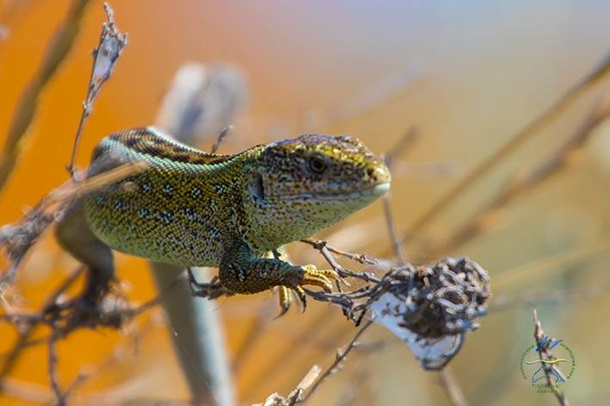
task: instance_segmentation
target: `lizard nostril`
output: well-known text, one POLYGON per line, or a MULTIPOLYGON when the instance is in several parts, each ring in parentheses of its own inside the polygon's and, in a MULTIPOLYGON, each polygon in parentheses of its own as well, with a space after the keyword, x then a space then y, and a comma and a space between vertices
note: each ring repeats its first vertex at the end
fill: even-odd
POLYGON ((367 168, 367 174, 370 179, 374 181, 376 181, 375 170, 374 168, 367 168))

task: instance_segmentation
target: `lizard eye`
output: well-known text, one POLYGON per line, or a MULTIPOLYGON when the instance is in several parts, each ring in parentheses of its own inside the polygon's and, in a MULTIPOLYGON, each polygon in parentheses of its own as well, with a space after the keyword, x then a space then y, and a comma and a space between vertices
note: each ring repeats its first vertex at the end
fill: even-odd
POLYGON ((326 170, 328 166, 326 161, 322 156, 318 155, 312 155, 309 159, 308 164, 309 168, 313 173, 320 174, 326 171, 326 170))

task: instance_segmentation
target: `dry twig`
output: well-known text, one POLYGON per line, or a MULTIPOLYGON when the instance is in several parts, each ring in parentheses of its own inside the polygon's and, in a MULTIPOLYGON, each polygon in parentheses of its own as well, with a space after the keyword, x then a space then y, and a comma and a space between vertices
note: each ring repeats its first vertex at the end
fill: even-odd
POLYGON ((325 381, 333 375, 341 368, 341 364, 347 357, 352 350, 358 345, 358 341, 360 337, 374 322, 369 320, 362 326, 343 350, 338 350, 336 354, 335 359, 331 365, 318 377, 308 393, 303 399, 302 402, 306 402, 320 387, 325 381))
POLYGON ((40 67, 22 94, 5 141, 0 160, 0 191, 3 189, 25 145, 25 137, 36 114, 38 101, 43 92, 60 65, 66 58, 80 32, 81 22, 85 13, 86 7, 90 2, 89 0, 74 0, 66 18, 58 28, 51 40, 40 67))
POLYGON ((498 213, 515 199, 523 196, 568 167, 570 157, 586 143, 598 125, 610 117, 610 111, 596 111, 584 123, 560 148, 547 159, 536 167, 528 174, 517 173, 505 183, 505 185, 491 201, 470 218, 464 225, 457 230, 440 246, 435 248, 438 253, 447 252, 465 244, 475 238, 487 229, 490 218, 496 218, 495 214, 498 213))
POLYGON ((93 52, 94 59, 88 86, 86 99, 83 103, 83 110, 74 141, 70 164, 68 169, 73 179, 75 174, 75 163, 79 144, 83 129, 86 122, 92 111, 94 101, 101 90, 104 84, 111 76, 114 68, 124 48, 127 44, 128 38, 127 34, 121 34, 115 25, 113 9, 105 2, 104 7, 107 17, 107 21, 103 24, 98 46, 93 52))
POLYGON ((119 166, 114 169, 76 183, 69 181, 52 191, 45 197, 31 210, 15 223, 3 226, 0 230, 0 245, 6 253, 10 261, 9 269, 0 279, 0 288, 13 280, 19 268, 29 251, 48 227, 54 222, 62 218, 64 210, 71 201, 82 197, 108 185, 121 181, 140 172, 146 168, 146 164, 141 162, 119 166))
POLYGON ((513 153, 516 149, 566 111, 579 97, 606 78, 610 73, 610 55, 606 55, 598 65, 581 80, 570 88, 549 108, 531 122, 498 150, 470 171, 470 173, 446 193, 438 202, 434 204, 403 233, 401 240, 403 244, 417 234, 451 204, 458 199, 456 198, 505 159, 513 153))
POLYGON ((567 406, 568 402, 562 391, 559 390, 557 386, 552 382, 552 373, 560 373, 557 368, 547 362, 548 361, 557 359, 550 351, 549 343, 552 341, 550 337, 545 334, 543 330, 540 322, 538 319, 536 310, 534 309, 533 314, 534 328, 535 326, 534 336, 536 343, 536 347, 541 363, 541 367, 544 372, 547 387, 549 387, 560 405, 567 406))

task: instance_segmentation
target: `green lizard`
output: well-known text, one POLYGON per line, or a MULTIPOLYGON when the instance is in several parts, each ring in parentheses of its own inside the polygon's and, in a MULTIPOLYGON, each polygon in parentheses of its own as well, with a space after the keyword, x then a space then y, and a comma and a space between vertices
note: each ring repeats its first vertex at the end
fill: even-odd
POLYGON ((61 245, 76 258, 88 266, 88 280, 82 297, 92 305, 107 293, 114 274, 112 249, 153 260, 187 267, 202 266, 218 267, 220 285, 231 293, 250 294, 280 286, 280 305, 284 313, 289 308, 291 296, 288 289, 293 289, 302 296, 302 285, 314 285, 330 291, 335 272, 327 270, 318 270, 312 265, 296 266, 277 258, 265 258, 266 253, 275 251, 284 244, 310 236, 364 207, 389 190, 391 177, 388 168, 357 139, 345 136, 310 135, 253 147, 236 155, 218 155, 205 153, 172 140, 153 126, 120 132, 104 138, 95 149, 87 173, 89 177, 131 162, 144 161, 147 165, 144 171, 107 187, 74 203, 58 226, 56 234, 61 245))

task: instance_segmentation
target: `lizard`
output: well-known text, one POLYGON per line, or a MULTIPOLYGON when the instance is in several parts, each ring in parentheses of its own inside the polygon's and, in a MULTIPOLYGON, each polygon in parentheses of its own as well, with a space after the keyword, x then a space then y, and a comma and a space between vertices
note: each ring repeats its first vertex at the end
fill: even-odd
POLYGON ((205 266, 219 268, 218 279, 223 289, 234 294, 253 294, 279 286, 281 315, 289 309, 292 289, 304 300, 303 285, 318 286, 328 292, 332 291, 332 280, 338 276, 331 270, 319 270, 313 265, 295 266, 281 258, 267 255, 285 244, 308 237, 340 221, 352 213, 366 206, 389 190, 391 177, 388 167, 355 137, 311 134, 255 146, 233 156, 207 153, 177 142, 159 129, 150 126, 122 131, 106 136, 95 147, 85 177, 91 177, 125 164, 142 161, 146 164, 143 171, 74 201, 56 227, 56 237, 61 246, 87 267, 87 279, 81 298, 92 306, 109 291, 114 275, 113 250, 157 261, 186 267, 205 266))

